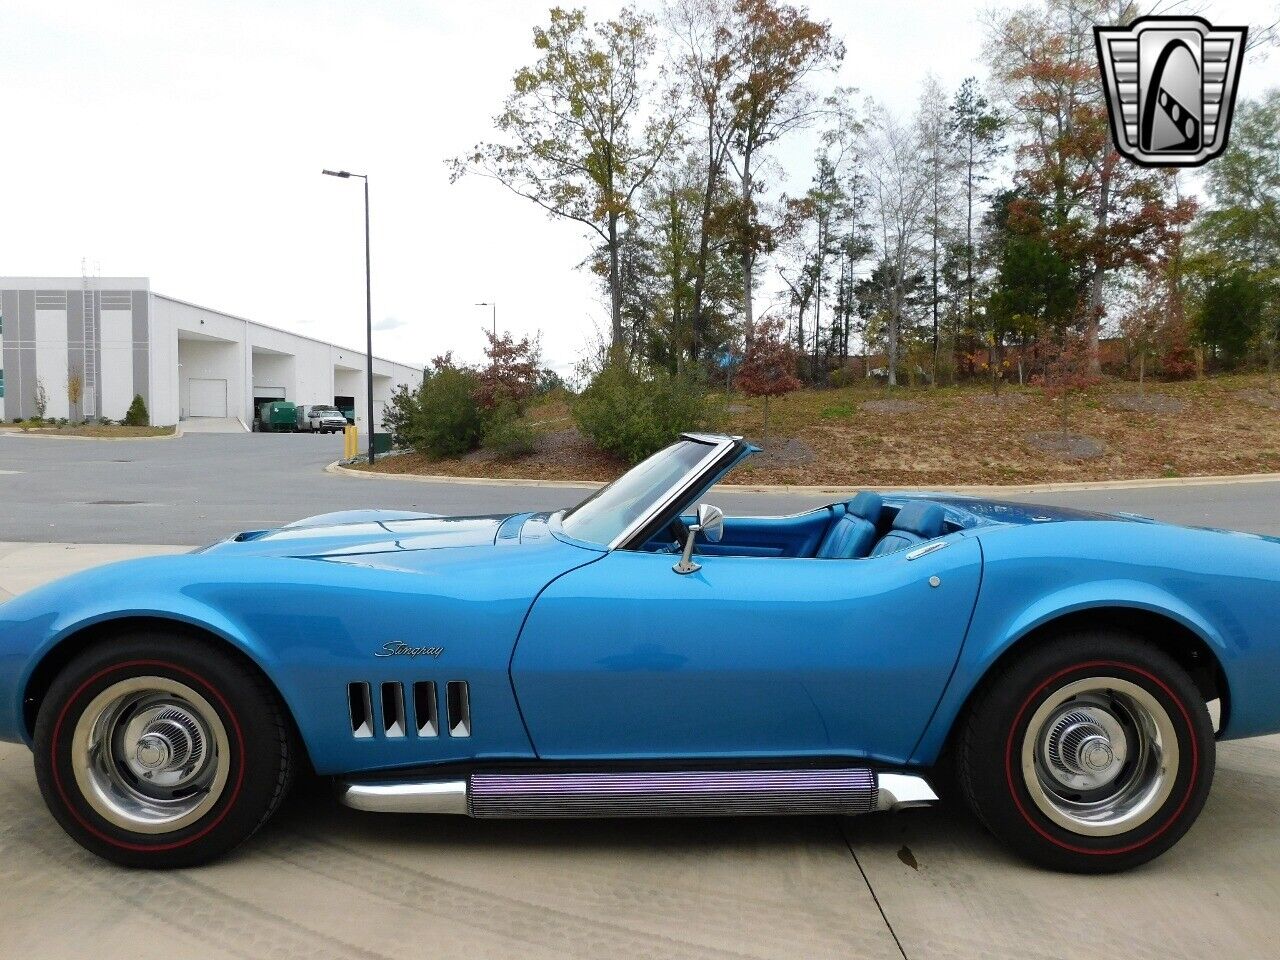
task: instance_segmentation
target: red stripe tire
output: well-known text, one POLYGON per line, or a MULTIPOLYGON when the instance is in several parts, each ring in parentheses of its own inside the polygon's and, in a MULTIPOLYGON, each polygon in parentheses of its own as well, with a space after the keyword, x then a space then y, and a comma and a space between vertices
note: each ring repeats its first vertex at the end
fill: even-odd
POLYGON ((290 725, 276 694, 250 664, 210 640, 185 633, 139 633, 99 642, 73 659, 56 677, 40 705, 34 733, 34 758, 38 783, 52 815, 73 839, 97 855, 127 866, 178 867, 204 863, 223 854, 252 835, 278 807, 291 782, 295 749, 290 725))
POLYGON ((1194 682, 1172 657, 1147 641, 1119 632, 1089 631, 1055 637, 1016 657, 984 682, 962 722, 956 748, 956 771, 961 791, 979 820, 997 837, 1027 859, 1055 869, 1089 873, 1111 872, 1134 867, 1167 851, 1187 832, 1205 803, 1214 771, 1214 735, 1206 706, 1194 682))

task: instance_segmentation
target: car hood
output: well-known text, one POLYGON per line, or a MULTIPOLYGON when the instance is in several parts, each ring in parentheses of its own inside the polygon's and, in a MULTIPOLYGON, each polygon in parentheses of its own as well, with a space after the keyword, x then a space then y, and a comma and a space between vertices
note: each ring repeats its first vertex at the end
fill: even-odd
POLYGON ((239 556, 329 557, 491 545, 501 539, 517 540, 526 521, 536 517, 536 525, 545 528, 548 514, 523 514, 450 517, 415 512, 384 510, 358 510, 314 516, 275 529, 247 531, 196 552, 239 556))

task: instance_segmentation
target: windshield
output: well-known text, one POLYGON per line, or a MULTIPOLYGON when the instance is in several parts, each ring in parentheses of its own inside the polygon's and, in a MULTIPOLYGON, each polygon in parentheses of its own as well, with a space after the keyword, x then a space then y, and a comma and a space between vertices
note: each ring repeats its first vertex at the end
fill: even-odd
POLYGON ((338 410, 332 407, 315 406, 311 408, 312 414, 315 415, 330 415, 341 416, 338 410))
POLYGON ((713 453, 716 448, 713 444, 691 440, 683 440, 658 452, 594 494, 566 513, 563 519, 564 532, 581 541, 609 545, 620 534, 648 512, 671 488, 713 453))

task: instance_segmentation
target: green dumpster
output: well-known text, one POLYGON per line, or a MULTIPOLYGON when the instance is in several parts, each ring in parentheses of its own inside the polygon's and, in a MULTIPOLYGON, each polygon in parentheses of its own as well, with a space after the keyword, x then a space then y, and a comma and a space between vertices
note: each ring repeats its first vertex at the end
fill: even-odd
POLYGON ((297 432, 297 417, 295 404, 288 401, 272 401, 261 405, 253 423, 253 429, 258 432, 297 432))

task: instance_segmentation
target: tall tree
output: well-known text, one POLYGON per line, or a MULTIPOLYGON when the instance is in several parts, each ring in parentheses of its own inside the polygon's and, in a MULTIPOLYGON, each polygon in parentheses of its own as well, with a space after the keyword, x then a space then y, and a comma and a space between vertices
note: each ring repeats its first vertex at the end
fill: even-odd
POLYGON ((931 340, 931 384, 937 386, 940 348, 941 261, 952 226, 951 222, 956 194, 954 181, 959 171, 958 159, 951 143, 950 117, 945 93, 936 77, 929 73, 923 84, 915 123, 928 194, 925 225, 929 246, 929 256, 931 340))
POLYGON ((844 57, 844 45, 834 37, 829 23, 810 20, 806 11, 772 0, 735 0, 731 22, 732 56, 736 64, 734 81, 727 92, 734 109, 730 157, 738 177, 740 192, 738 239, 742 278, 745 335, 749 342, 753 334, 754 320, 753 296, 756 259, 769 242, 769 232, 760 222, 758 200, 762 187, 758 180, 763 153, 789 133, 810 124, 817 115, 821 103, 808 82, 815 73, 834 68, 844 57))
MULTIPOLYGON (((815 169, 809 189, 799 198, 782 197, 783 218, 777 232, 785 262, 777 264, 779 274, 790 291, 792 304, 797 310, 795 318, 796 349, 802 357, 809 352, 815 377, 824 343, 821 329, 823 300, 828 290, 828 267, 831 262, 855 251, 860 259, 867 251, 856 209, 863 187, 857 164, 862 125, 846 104, 853 91, 837 91, 832 104, 838 119, 821 137, 821 145, 815 156, 815 169), (808 306, 813 305, 812 338, 806 336, 805 317, 808 306)), ((828 349, 836 342, 830 337, 824 342, 828 349)), ((836 298, 839 303, 843 288, 836 289, 836 298)))
POLYGON ((471 153, 450 162, 453 181, 469 172, 491 177, 515 193, 538 204, 552 216, 578 221, 599 237, 607 251, 613 350, 622 349, 624 334, 621 295, 621 232, 637 191, 650 179, 673 138, 677 123, 673 113, 653 101, 657 87, 646 69, 654 50, 652 18, 625 7, 615 19, 589 26, 584 11, 552 8, 548 25, 534 29, 534 45, 540 56, 536 63, 515 72, 512 92, 494 122, 505 141, 479 144, 471 153))
POLYGON ((881 264, 887 313, 886 348, 889 386, 897 385, 897 370, 909 289, 908 280, 917 266, 929 203, 929 181, 914 134, 883 107, 872 104, 870 109, 867 175, 870 204, 875 222, 877 250, 881 264))
POLYGON ((1259 100, 1242 103, 1233 124, 1230 145, 1225 154, 1207 168, 1207 188, 1214 205, 1204 215, 1198 229, 1202 243, 1232 263, 1247 265, 1255 271, 1271 269, 1280 264, 1280 90, 1272 90, 1259 100))
POLYGON ((702 351, 707 310, 708 275, 712 270, 717 248, 723 249, 730 241, 728 227, 734 216, 732 200, 724 192, 733 131, 736 127, 738 107, 729 96, 740 66, 734 55, 733 0, 671 0, 666 9, 666 26, 675 43, 674 70, 690 103, 686 123, 692 143, 699 156, 700 176, 696 256, 693 265, 690 317, 690 357, 696 363, 702 351))
POLYGON ((1112 145, 1092 34, 1093 24, 1128 23, 1138 14, 1137 5, 1127 0, 1041 0, 1036 5, 994 16, 988 48, 994 74, 1023 137, 1016 181, 1037 202, 1045 217, 1035 228, 1043 231, 1060 255, 1075 263, 1088 279, 1080 319, 1090 373, 1099 369, 1098 341, 1103 315, 1106 278, 1125 266, 1147 266, 1178 213, 1171 198, 1172 176, 1166 171, 1144 169, 1121 158, 1112 145))
POLYGON ((976 261, 975 238, 975 208, 981 197, 982 186, 990 177, 989 169, 1002 149, 1003 117, 991 107, 986 97, 981 93, 975 78, 969 77, 963 81, 950 107, 951 134, 961 167, 962 179, 961 191, 964 208, 964 239, 960 254, 963 265, 963 276, 958 278, 963 292, 963 326, 967 331, 975 328, 976 261))

